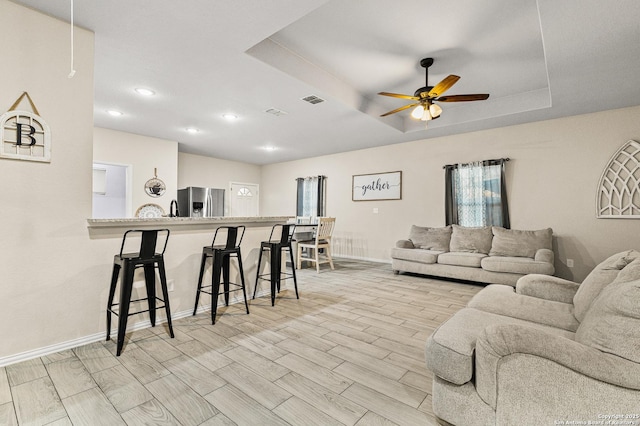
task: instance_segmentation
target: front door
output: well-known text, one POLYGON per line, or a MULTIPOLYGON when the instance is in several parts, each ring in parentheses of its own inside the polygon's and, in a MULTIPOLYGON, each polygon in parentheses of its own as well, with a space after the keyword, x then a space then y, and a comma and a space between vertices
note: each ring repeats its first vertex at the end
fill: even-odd
POLYGON ((259 216, 259 185, 257 184, 232 182, 230 185, 230 209, 229 216, 244 217, 259 216))

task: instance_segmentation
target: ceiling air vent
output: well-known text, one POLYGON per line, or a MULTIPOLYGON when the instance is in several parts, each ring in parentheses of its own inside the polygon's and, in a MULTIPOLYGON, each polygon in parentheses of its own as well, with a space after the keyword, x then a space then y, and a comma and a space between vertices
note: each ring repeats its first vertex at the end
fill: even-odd
POLYGON ((309 96, 302 98, 302 100, 312 104, 317 104, 325 101, 315 95, 309 95, 309 96))
POLYGON ((279 110, 275 108, 270 108, 265 111, 265 112, 276 116, 280 116, 287 115, 288 113, 284 111, 279 110))

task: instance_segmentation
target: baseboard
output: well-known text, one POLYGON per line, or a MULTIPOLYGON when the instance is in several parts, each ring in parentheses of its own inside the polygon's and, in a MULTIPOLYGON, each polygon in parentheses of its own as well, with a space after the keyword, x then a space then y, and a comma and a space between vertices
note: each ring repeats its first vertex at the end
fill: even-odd
POLYGON ((380 263, 391 264, 391 259, 383 259, 371 258, 356 256, 344 255, 340 254, 339 256, 335 255, 333 256, 334 260, 344 258, 344 259, 357 260, 366 261, 376 263, 380 263))

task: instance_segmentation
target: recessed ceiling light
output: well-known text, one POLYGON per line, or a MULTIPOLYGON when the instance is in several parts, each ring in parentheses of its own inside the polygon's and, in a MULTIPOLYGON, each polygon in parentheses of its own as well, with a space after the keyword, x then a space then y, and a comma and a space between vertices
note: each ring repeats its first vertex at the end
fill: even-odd
POLYGON ((234 114, 230 113, 226 113, 222 115, 223 118, 230 121, 238 119, 238 116, 234 114))
POLYGON ((115 110, 107 110, 107 113, 113 116, 122 116, 123 114, 122 112, 115 110))
POLYGON ((195 128, 186 128, 186 131, 189 133, 194 134, 199 133, 199 129, 195 128))
POLYGON ((155 95, 155 92, 152 90, 144 88, 136 88, 135 91, 139 94, 145 96, 151 96, 155 95))

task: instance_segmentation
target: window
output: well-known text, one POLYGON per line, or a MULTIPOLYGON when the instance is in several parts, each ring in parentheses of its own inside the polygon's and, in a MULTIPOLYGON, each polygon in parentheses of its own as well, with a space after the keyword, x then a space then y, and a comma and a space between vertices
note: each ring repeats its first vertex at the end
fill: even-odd
POLYGON ((315 177, 297 178, 297 203, 296 216, 306 216, 317 217, 325 215, 325 190, 326 176, 313 176, 315 177))
POLYGON ((501 226, 506 228, 510 227, 506 190, 504 165, 508 159, 502 159, 445 166, 446 172, 445 179, 446 203, 446 223, 470 227, 491 226, 501 226))

